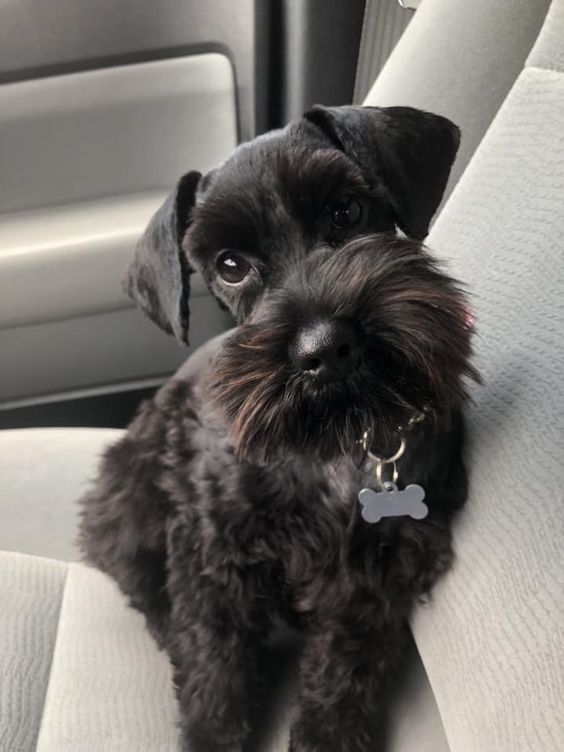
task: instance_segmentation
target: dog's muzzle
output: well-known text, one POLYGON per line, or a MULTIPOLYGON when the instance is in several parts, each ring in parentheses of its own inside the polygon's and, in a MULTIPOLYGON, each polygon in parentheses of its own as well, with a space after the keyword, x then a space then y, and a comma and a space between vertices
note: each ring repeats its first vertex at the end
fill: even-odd
POLYGON ((413 413, 428 408, 439 414, 465 401, 465 377, 478 377, 470 362, 472 330, 468 323, 468 305, 463 293, 420 244, 391 236, 367 236, 337 248, 316 250, 297 260, 292 270, 266 291, 251 319, 244 322, 227 341, 218 359, 213 383, 217 403, 226 418, 238 454, 250 458, 265 458, 297 452, 314 452, 327 459, 348 451, 367 428, 380 435, 409 419, 413 413))

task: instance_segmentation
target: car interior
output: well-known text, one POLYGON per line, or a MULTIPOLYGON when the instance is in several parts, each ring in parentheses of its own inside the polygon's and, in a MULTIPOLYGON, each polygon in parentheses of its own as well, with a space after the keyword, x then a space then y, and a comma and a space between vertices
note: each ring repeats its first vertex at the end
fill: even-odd
MULTIPOLYGON (((121 435, 143 400, 155 393, 197 347, 235 324, 195 274, 193 279, 190 347, 182 346, 138 313, 120 285, 138 237, 181 174, 192 169, 204 172, 221 163, 237 145, 299 117, 312 105, 412 106, 448 117, 461 128, 462 138, 445 197, 425 242, 470 292, 476 320, 476 359, 484 384, 472 388, 465 461, 470 473, 470 497, 455 526, 456 565, 411 620, 412 646, 399 684, 390 695, 384 752, 560 752, 564 747, 564 32, 564 0, 151 0, 20 0, 0 7, 0 752, 174 752, 178 745, 170 666, 113 582, 81 562, 76 542, 78 501, 94 477, 102 452, 121 435)), ((292 687, 281 693, 261 750, 275 752, 287 749, 292 687)))

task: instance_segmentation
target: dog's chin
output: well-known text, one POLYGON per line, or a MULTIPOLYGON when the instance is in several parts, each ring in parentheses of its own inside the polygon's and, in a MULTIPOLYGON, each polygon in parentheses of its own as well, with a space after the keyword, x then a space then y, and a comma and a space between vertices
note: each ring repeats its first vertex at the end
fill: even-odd
POLYGON ((384 386, 375 387, 376 380, 362 370, 343 380, 324 382, 293 372, 280 361, 267 363, 265 351, 260 361, 250 358, 246 345, 234 339, 218 359, 214 387, 215 399, 225 416, 237 457, 258 464, 299 456, 325 462, 348 456, 356 459, 362 456, 362 437, 367 430, 382 448, 394 445, 396 426, 406 422, 416 409, 412 404, 395 393, 387 392, 384 386))
POLYGON ((362 437, 367 430, 387 446, 391 441, 395 423, 393 418, 355 398, 349 389, 337 388, 336 384, 324 384, 322 389, 287 389, 279 399, 271 401, 260 410, 255 410, 252 401, 241 404, 240 416, 248 415, 248 419, 230 421, 229 427, 234 448, 238 458, 259 464, 299 457, 324 462, 328 462, 346 456, 356 459, 362 455, 362 437))

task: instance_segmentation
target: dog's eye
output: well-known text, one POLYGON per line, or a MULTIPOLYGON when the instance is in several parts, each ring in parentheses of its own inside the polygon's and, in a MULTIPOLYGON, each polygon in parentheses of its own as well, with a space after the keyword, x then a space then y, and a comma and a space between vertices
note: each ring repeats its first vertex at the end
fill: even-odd
POLYGON ((352 228, 360 222, 362 215, 362 209, 358 201, 348 198, 329 204, 327 208, 331 222, 334 228, 341 230, 352 228))
POLYGON ((216 269, 218 274, 224 282, 231 284, 237 284, 243 281, 252 268, 248 261, 241 255, 230 251, 226 251, 219 256, 216 262, 216 269))

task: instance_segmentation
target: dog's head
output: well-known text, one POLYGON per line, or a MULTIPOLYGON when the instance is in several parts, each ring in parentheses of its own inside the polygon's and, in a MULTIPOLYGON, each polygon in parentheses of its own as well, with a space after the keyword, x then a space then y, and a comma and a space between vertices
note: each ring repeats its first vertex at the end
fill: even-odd
POLYGON ((216 298, 232 312, 240 326, 224 345, 215 372, 217 400, 229 419, 236 448, 243 457, 267 456, 287 450, 311 449, 326 457, 349 450, 367 428, 389 429, 419 409, 446 410, 464 398, 463 376, 474 374, 470 365, 470 332, 463 295, 452 280, 442 273, 420 243, 442 196, 459 141, 458 129, 444 118, 408 108, 316 107, 299 121, 240 146, 226 162, 208 174, 188 173, 153 219, 141 241, 126 280, 126 289, 152 320, 187 343, 189 274, 199 270, 216 298), (397 228, 408 237, 397 237, 397 228))

